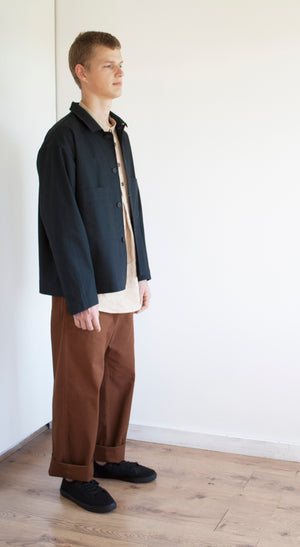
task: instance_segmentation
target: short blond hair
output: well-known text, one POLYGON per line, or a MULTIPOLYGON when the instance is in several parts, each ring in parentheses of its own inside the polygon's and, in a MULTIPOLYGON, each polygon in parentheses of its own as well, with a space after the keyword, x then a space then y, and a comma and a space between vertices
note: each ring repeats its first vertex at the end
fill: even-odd
POLYGON ((95 46, 101 45, 113 49, 118 49, 122 47, 118 39, 112 35, 108 33, 97 31, 87 31, 78 35, 72 44, 69 51, 69 66, 74 79, 77 85, 81 88, 81 84, 76 74, 75 68, 78 63, 89 69, 89 62, 93 56, 95 46))

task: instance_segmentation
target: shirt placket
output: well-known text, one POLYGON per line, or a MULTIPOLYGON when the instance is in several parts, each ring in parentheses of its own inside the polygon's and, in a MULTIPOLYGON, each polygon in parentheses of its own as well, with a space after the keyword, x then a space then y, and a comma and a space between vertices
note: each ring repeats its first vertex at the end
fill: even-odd
POLYGON ((130 220, 130 208, 128 194, 128 184, 124 165, 120 148, 120 144, 114 127, 112 131, 113 135, 114 142, 118 169, 120 182, 123 210, 125 229, 125 238, 127 250, 127 263, 129 264, 135 261, 135 254, 134 237, 132 228, 130 220))

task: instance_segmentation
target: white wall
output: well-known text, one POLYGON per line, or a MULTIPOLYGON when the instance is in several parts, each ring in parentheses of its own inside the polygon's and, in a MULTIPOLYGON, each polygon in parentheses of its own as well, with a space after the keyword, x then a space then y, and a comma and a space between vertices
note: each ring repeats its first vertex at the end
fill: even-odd
POLYGON ((113 107, 128 122, 144 206, 146 230, 153 280, 151 284, 153 295, 151 310, 136 318, 137 379, 131 424, 182 430, 186 432, 279 442, 300 445, 299 404, 300 365, 299 318, 300 301, 299 216, 300 40, 299 29, 300 5, 297 0, 209 0, 153 0, 149 2, 138 0, 85 1, 57 0, 57 72, 59 117, 66 113, 71 101, 80 97, 68 71, 67 54, 70 44, 81 30, 104 30, 117 35, 123 45, 126 74, 124 95, 113 107))
POLYGON ((0 453, 5 451, 51 420, 51 403, 52 377, 49 330, 49 299, 38 294, 37 219, 37 205, 38 183, 35 165, 37 152, 46 131, 55 122, 55 87, 54 0, 25 0, 12 0, 0 3, 0 47, 1 65, 0 140, 1 160, 0 164, 1 208, 0 220, 1 274, 0 377, 0 453))

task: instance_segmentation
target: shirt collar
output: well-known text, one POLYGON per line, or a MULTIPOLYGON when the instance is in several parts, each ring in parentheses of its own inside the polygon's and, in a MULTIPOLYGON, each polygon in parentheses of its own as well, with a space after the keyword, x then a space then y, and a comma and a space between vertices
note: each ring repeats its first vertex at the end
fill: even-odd
MULTIPOLYGON (((90 114, 83 108, 78 103, 72 102, 70 109, 72 113, 76 115, 92 132, 103 131, 103 130, 90 114)), ((112 112, 110 112, 110 116, 116 121, 117 128, 125 129, 123 128, 128 125, 118 116, 112 112)))

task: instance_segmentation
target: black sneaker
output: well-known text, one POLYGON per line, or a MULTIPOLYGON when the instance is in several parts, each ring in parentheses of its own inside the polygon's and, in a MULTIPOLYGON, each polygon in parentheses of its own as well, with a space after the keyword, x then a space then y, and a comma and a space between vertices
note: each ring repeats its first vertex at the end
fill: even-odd
POLYGON ((71 482, 63 479, 60 489, 60 494, 87 510, 98 513, 105 513, 111 511, 116 508, 116 503, 109 493, 104 489, 94 480, 88 482, 78 481, 73 481, 71 482))
POLYGON ((121 480, 129 482, 140 483, 146 483, 155 480, 157 476, 156 472, 152 469, 140 465, 136 462, 128 462, 124 460, 119 463, 107 463, 104 465, 100 465, 94 462, 94 475, 95 477, 121 480))

